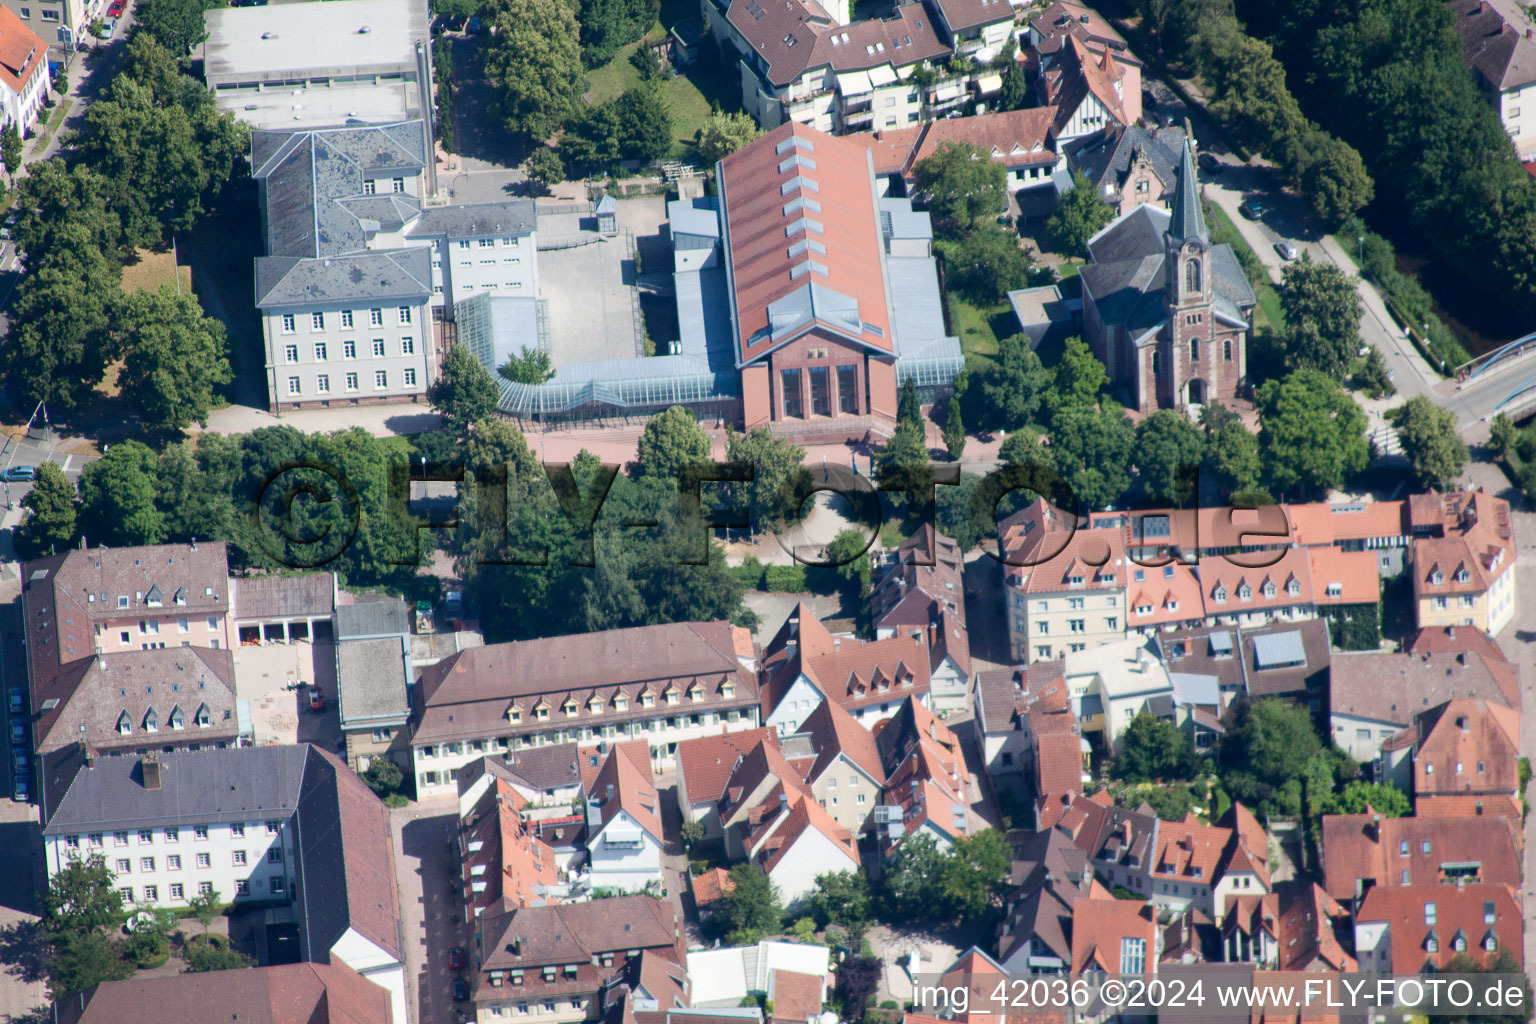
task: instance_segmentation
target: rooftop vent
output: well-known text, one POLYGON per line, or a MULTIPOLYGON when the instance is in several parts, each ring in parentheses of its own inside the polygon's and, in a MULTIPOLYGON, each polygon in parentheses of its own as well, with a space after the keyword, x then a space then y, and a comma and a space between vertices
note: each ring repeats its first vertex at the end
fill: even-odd
POLYGON ((263 32, 260 38, 264 40, 276 38, 276 33, 269 30, 263 32))

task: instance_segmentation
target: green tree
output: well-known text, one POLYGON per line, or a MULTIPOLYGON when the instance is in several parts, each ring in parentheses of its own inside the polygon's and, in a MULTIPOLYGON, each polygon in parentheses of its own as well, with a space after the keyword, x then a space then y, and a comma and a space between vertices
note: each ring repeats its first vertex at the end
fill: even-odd
POLYGON ((956 396, 947 403, 946 415, 942 435, 946 450, 952 459, 958 461, 962 458, 967 439, 961 408, 961 403, 956 396))
POLYGON ((213 0, 142 0, 133 8, 136 25, 148 36, 152 38, 184 64, 190 61, 192 48, 206 39, 205 11, 218 5, 213 0))
POLYGON ((361 776, 363 780, 375 794, 381 798, 399 791, 403 781, 403 774, 399 766, 386 757, 379 756, 371 759, 369 766, 361 776))
POLYGON ((428 402, 442 414, 445 427, 457 434, 464 435, 471 423, 491 417, 496 413, 499 391, 494 378, 464 345, 452 345, 445 357, 441 374, 427 389, 428 402))
POLYGON ((1069 405, 1054 417, 1050 435, 1052 461, 1085 508, 1101 509, 1114 504, 1130 487, 1130 463, 1136 430, 1120 407, 1097 409, 1069 405))
POLYGON ((806 908, 814 917, 818 926, 838 925, 843 927, 856 942, 867 928, 871 919, 871 894, 867 876, 862 868, 854 871, 846 870, 821 874, 815 877, 816 887, 806 896, 806 908))
POLYGON ((541 184, 545 189, 564 180, 564 167, 559 153, 546 145, 536 145, 525 163, 524 169, 529 178, 541 184))
POLYGON ((622 127, 617 102, 605 102, 578 109, 569 119, 558 150, 571 177, 581 177, 608 173, 622 158, 622 127))
POLYGON ((200 891, 190 898, 187 905, 192 912, 194 918, 199 921, 205 935, 212 923, 213 919, 219 915, 221 909, 216 892, 211 889, 205 892, 200 891))
POLYGON ((1076 336, 1066 339, 1062 355, 1054 370, 1054 388, 1045 395, 1044 400, 1052 415, 1063 406, 1072 405, 1091 407, 1098 403, 1100 393, 1107 384, 1108 376, 1105 366, 1094 354, 1086 342, 1076 336))
POLYGON ((1016 61, 1011 63, 1003 75, 1002 89, 998 102, 998 108, 1001 112, 1023 109, 1033 104, 1033 95, 1025 68, 1022 63, 1016 61))
POLYGON ((487 5, 485 18, 489 31, 484 34, 482 66, 493 92, 492 112, 501 118, 508 131, 525 133, 535 141, 546 141, 571 115, 580 100, 584 85, 576 12, 569 0, 492 0, 487 5))
POLYGON ((987 153, 972 145, 951 142, 943 145, 932 155, 918 162, 913 169, 914 192, 925 200, 935 220, 944 228, 954 233, 963 234, 978 226, 991 223, 1007 211, 1006 173, 1002 163, 993 161, 987 153))
POLYGON ((805 449, 775 435, 764 426, 745 433, 729 432, 726 449, 728 460, 752 465, 753 479, 749 482, 730 485, 731 506, 748 514, 754 530, 777 530, 787 522, 799 517, 799 510, 793 502, 794 483, 804 471, 805 449))
POLYGON ((1239 415, 1222 405, 1211 403, 1202 408, 1201 425, 1205 432, 1205 445, 1204 468, 1214 476, 1223 490, 1230 494, 1250 490, 1257 486, 1260 469, 1258 437, 1244 425, 1239 415))
POLYGON ((1195 806, 1193 795, 1188 786, 1180 785, 1154 786, 1143 797, 1161 821, 1182 822, 1195 806))
POLYGON ((124 441, 115 445, 100 459, 86 464, 80 479, 80 528, 91 546, 107 545, 115 547, 161 543, 165 536, 164 520, 155 503, 155 481, 158 460, 153 451, 137 441, 124 441))
POLYGON ((228 358, 228 344, 222 322, 205 316, 197 297, 190 292, 179 294, 168 285, 158 290, 139 290, 117 305, 112 326, 117 338, 116 345, 127 353, 119 383, 148 425, 180 429, 194 422, 204 422, 218 390, 229 384, 233 377, 228 358))
POLYGON ((1305 254, 1302 259, 1288 264, 1282 274, 1281 302, 1286 328, 1285 356, 1288 369, 1316 369, 1337 380, 1342 380, 1360 345, 1359 327, 1361 306, 1355 282, 1334 265, 1314 262, 1305 254))
POLYGON ((35 558, 54 553, 62 553, 73 546, 76 535, 76 488, 56 463, 50 461, 40 464, 31 490, 21 503, 28 512, 27 519, 15 530, 16 551, 24 558, 35 558))
POLYGON ((1020 465, 1025 466, 1033 465, 1054 466, 1049 447, 1042 445, 1040 433, 1031 427, 1027 426, 1011 432, 999 447, 998 458, 1001 463, 1010 466, 1020 465))
POLYGON ((686 850, 692 852, 704 838, 706 833, 703 823, 696 820, 684 820, 680 828, 680 838, 686 850))
POLYGON ((49 997, 60 1001, 68 995, 80 992, 104 981, 125 980, 136 973, 133 964, 125 960, 120 944, 101 931, 63 933, 53 938, 47 963, 49 997))
POLYGON ((1040 407, 1042 396, 1052 378, 1024 334, 1014 334, 999 340, 997 361, 980 377, 979 389, 985 414, 985 426, 1012 431, 1032 421, 1040 407))
POLYGON ((1155 717, 1144 709, 1135 716, 1125 732, 1123 752, 1112 759, 1110 766, 1111 777, 1125 781, 1136 782, 1168 782, 1193 780, 1199 772, 1199 763, 1188 736, 1173 722, 1155 717))
POLYGON ((1235 18, 1228 14, 1212 20, 1200 29, 1197 60, 1203 78, 1216 96, 1209 106, 1213 114, 1235 126, 1243 137, 1261 146, 1299 135, 1308 125, 1286 83, 1285 69, 1275 57, 1269 44, 1245 34, 1235 18))
POLYGON ((999 899, 1007 882, 1012 856, 1011 848, 1003 834, 995 829, 987 828, 970 835, 957 838, 944 862, 939 882, 946 909, 951 918, 970 922, 978 920, 988 913, 999 899))
POLYGON ((852 1024, 862 1024, 867 1010, 876 996, 882 975, 882 962, 874 957, 848 957, 840 964, 837 974, 836 991, 842 1007, 841 1018, 852 1024))
POLYGON ((711 458, 712 446, 710 438, 687 408, 680 406, 673 406, 650 418, 639 440, 638 457, 640 473, 674 485, 681 480, 684 467, 706 462, 711 458))
POLYGON ((883 485, 894 489, 895 494, 926 494, 933 480, 930 453, 923 428, 914 424, 908 423, 898 425, 884 449, 875 458, 876 472, 883 485))
POLYGON ((78 263, 89 255, 105 261, 116 271, 116 257, 122 234, 121 220, 109 204, 110 184, 100 174, 81 164, 67 166, 64 161, 48 160, 35 164, 17 186, 17 224, 13 230, 16 246, 25 253, 31 273, 51 262, 58 251, 70 252, 78 263))
POLYGON ((4 164, 7 174, 13 178, 22 165, 23 144, 19 129, 14 122, 6 125, 3 134, 0 134, 0 161, 4 164))
POLYGON ((1493 417, 1490 428, 1489 446, 1495 454, 1501 457, 1507 456, 1513 449, 1520 436, 1519 430, 1506 413, 1500 412, 1493 417))
POLYGON ((1358 360, 1352 375, 1352 383, 1373 398, 1383 398, 1396 394, 1396 389, 1390 378, 1389 372, 1379 349, 1375 346, 1369 346, 1366 355, 1358 360))
POLYGON ((1423 396, 1416 396, 1387 414, 1396 427, 1398 438, 1419 482, 1426 487, 1443 490, 1458 477, 1470 456, 1467 446, 1460 436, 1454 415, 1423 396))
POLYGON ((845 606, 862 607, 867 601, 871 583, 871 566, 867 550, 870 545, 869 539, 858 529, 844 527, 825 548, 825 559, 834 569, 843 589, 845 606))
POLYGON ((1302 177, 1300 193, 1329 227, 1336 227, 1370 203, 1374 195, 1374 184, 1358 151, 1347 143, 1331 136, 1327 136, 1320 150, 1315 151, 1302 177))
POLYGON ((1369 783, 1362 780, 1351 780, 1339 793, 1331 795, 1325 803, 1324 814, 1362 814, 1368 809, 1389 818, 1404 817, 1411 813, 1412 807, 1410 800, 1403 792, 1390 784, 1369 783))
POLYGON ((758 866, 750 863, 742 863, 731 868, 729 875, 732 886, 719 899, 715 913, 716 920, 731 945, 750 945, 779 930, 783 919, 783 909, 776 886, 758 866))
POLYGON ((77 253, 59 250, 21 279, 16 289, 6 341, 8 352, 5 374, 24 403, 46 402, 56 410, 75 408, 89 402, 94 388, 101 382, 113 352, 109 328, 110 304, 119 293, 118 268, 100 253, 77 253))
POLYGON ((898 424, 922 427, 922 419, 920 399, 917 394, 915 382, 912 378, 908 378, 902 385, 898 393, 898 403, 897 418, 898 424))
POLYGON ((1029 276, 1029 263, 1020 246, 1017 235, 1009 228, 990 223, 979 223, 958 238, 941 240, 939 250, 943 258, 948 287, 978 304, 989 305, 1002 302, 1009 291, 1027 285, 1029 276))
POLYGON ((186 973, 197 973, 248 968, 256 965, 255 960, 229 946, 228 940, 220 936, 206 934, 195 938, 186 944, 184 956, 187 964, 186 973))
POLYGON ((882 907, 881 919, 895 923, 917 923, 938 920, 944 912, 943 893, 935 881, 943 877, 945 857, 939 850, 932 836, 925 831, 906 836, 890 857, 880 883, 879 901, 882 907))
POLYGON ((696 133, 695 143, 702 161, 711 165, 742 148, 758 137, 760 131, 750 115, 743 113, 727 113, 715 111, 696 133))
POLYGON ((615 103, 619 124, 620 149, 623 157, 649 164, 663 159, 669 153, 673 139, 672 115, 664 93, 658 84, 652 83, 625 91, 615 103))
POLYGON ((502 378, 511 382, 537 385, 545 383, 555 375, 555 368, 549 352, 541 348, 524 348, 519 355, 512 356, 499 368, 498 373, 502 378))
POLYGON ((87 858, 71 860, 50 879, 44 898, 43 927, 52 934, 91 932, 116 923, 123 908, 123 901, 114 877, 101 854, 94 854, 87 858))
POLYGON ((1056 249, 1063 253, 1081 258, 1088 256, 1088 241, 1113 219, 1114 211, 1097 193, 1081 170, 1073 173, 1073 188, 1059 199, 1056 209, 1047 220, 1046 227, 1056 249))
POLYGON ((1303 778, 1305 766, 1322 748, 1307 708, 1271 697, 1255 701, 1239 698, 1235 721, 1222 738, 1218 760, 1222 786, 1233 798, 1274 813, 1296 815, 1300 813, 1298 780, 1303 778), (1289 782, 1294 789, 1289 793, 1281 792, 1289 782))
POLYGON ((1193 475, 1183 475, 1183 469, 1196 470, 1201 465, 1205 452, 1205 439, 1200 430, 1184 413, 1170 409, 1158 409, 1141 421, 1135 428, 1135 463, 1140 472, 1142 486, 1149 497, 1159 501, 1181 506, 1195 499, 1193 475))
POLYGON ((1313 493, 1339 487, 1367 467, 1371 458, 1364 414, 1355 402, 1335 381, 1314 369, 1300 369, 1279 380, 1266 381, 1256 392, 1261 418, 1259 441, 1267 481, 1282 493, 1313 493))
POLYGON ((581 0, 577 14, 579 24, 582 62, 588 68, 598 67, 612 60, 621 48, 640 39, 654 21, 658 11, 658 4, 653 0, 581 0))

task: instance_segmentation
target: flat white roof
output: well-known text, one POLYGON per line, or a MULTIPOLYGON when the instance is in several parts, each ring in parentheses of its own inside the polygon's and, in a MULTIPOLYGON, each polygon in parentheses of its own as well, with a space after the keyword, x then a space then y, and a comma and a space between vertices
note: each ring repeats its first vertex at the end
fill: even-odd
POLYGON ((697 1007, 730 1000, 733 1006, 749 993, 741 948, 726 948, 717 950, 689 951, 687 958, 687 971, 690 985, 691 1003, 697 1007))
POLYGON ((415 83, 395 81, 386 83, 298 89, 288 88, 221 90, 214 93, 216 107, 255 129, 284 130, 341 126, 358 121, 371 124, 387 124, 422 116, 415 83))
POLYGON ((414 65, 416 40, 429 40, 428 0, 314 0, 242 8, 217 7, 204 14, 208 37, 203 45, 205 77, 209 83, 266 75, 334 77, 345 72, 414 65))

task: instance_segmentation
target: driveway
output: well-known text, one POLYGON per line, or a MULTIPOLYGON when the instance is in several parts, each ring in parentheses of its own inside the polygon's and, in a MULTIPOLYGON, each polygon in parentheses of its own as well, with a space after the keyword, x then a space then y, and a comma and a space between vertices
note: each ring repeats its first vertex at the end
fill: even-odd
POLYGON ((48 1005, 41 962, 37 955, 39 944, 35 931, 41 909, 40 896, 46 887, 41 835, 35 806, 0 799, 0 849, 5 851, 6 870, 0 873, 0 1019, 19 1018, 48 1005))
POLYGON ((457 1024, 458 1017, 450 986, 455 973, 448 966, 448 949, 457 944, 473 954, 464 923, 456 848, 457 799, 445 797, 390 810, 405 957, 407 1024, 457 1024))

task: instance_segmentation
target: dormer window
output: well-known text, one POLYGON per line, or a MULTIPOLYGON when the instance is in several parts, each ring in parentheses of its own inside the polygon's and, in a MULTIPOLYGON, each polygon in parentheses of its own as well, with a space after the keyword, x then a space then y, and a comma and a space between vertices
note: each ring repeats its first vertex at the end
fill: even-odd
POLYGON ((1218 586, 1213 593, 1213 599, 1218 603, 1225 603, 1227 600, 1227 592, 1224 587, 1218 586))
POLYGON ((185 606, 187 602, 186 597, 186 591, 184 587, 179 587, 175 592, 173 596, 174 603, 179 606, 185 606))
POLYGON ((703 699, 703 688, 696 682, 688 688, 688 694, 690 701, 696 702, 703 699))
POLYGON ((732 699, 734 696, 735 688, 733 683, 727 682, 721 685, 721 693, 723 698, 728 699, 732 699))
POLYGON ((169 727, 174 730, 180 730, 184 728, 184 717, 179 705, 173 707, 168 720, 169 727))
POLYGON ((1293 597, 1299 595, 1301 589, 1299 583, 1296 579, 1293 578, 1288 581, 1286 588, 1287 594, 1293 597))
POLYGON ((129 608, 129 597, 121 595, 117 597, 117 607, 120 609, 125 609, 129 608))
POLYGON ((1498 942, 1496 937, 1491 929, 1486 935, 1482 943, 1482 948, 1488 952, 1495 952, 1498 948, 1498 942))
POLYGON ((1442 585, 1444 579, 1443 574, 1437 569, 1430 574, 1430 581, 1432 585, 1442 585))
POLYGON ((1273 599, 1276 595, 1277 589, 1271 581, 1266 581, 1261 588, 1262 595, 1267 599, 1273 599))
POLYGON ((1251 588, 1246 583, 1242 583, 1238 589, 1238 596, 1241 601, 1246 601, 1251 599, 1251 588))
POLYGON ((655 696, 651 692, 647 691, 640 695, 640 703, 642 707, 649 708, 655 706, 655 696))
POLYGON ((665 700, 668 705, 675 705, 679 703, 680 699, 680 695, 676 689, 672 688, 665 693, 665 700))
POLYGON ((117 732, 122 735, 130 735, 132 731, 131 720, 125 710, 120 713, 116 726, 117 732))
POLYGON ((149 607, 159 607, 163 606, 163 593, 157 584, 152 586, 146 595, 146 602, 149 607))
POLYGON ((579 708, 574 699, 568 697, 562 705, 562 710, 567 717, 573 717, 577 715, 579 708))
POLYGON ((627 711, 628 705, 628 699, 624 694, 619 694, 614 699, 614 707, 616 711, 621 712, 627 711))
POLYGON ((587 702, 589 710, 592 714, 601 714, 603 711, 603 701, 595 695, 587 702))
POLYGON ((1470 582, 1470 574, 1464 567, 1458 569, 1454 577, 1456 583, 1463 584, 1470 582))
POLYGON ((507 715, 509 722, 516 724, 520 723, 523 717, 521 709, 514 706, 508 710, 507 715))
POLYGON ((1432 931, 1425 940, 1425 950, 1429 953, 1437 953, 1439 949, 1438 939, 1432 931))
POLYGON ((194 718, 195 724, 200 728, 206 728, 210 726, 211 716, 209 710, 206 704, 200 704, 194 718))
POLYGON ((146 713, 144 717, 144 729, 149 732, 154 732, 158 731, 158 716, 155 710, 151 707, 146 713))

